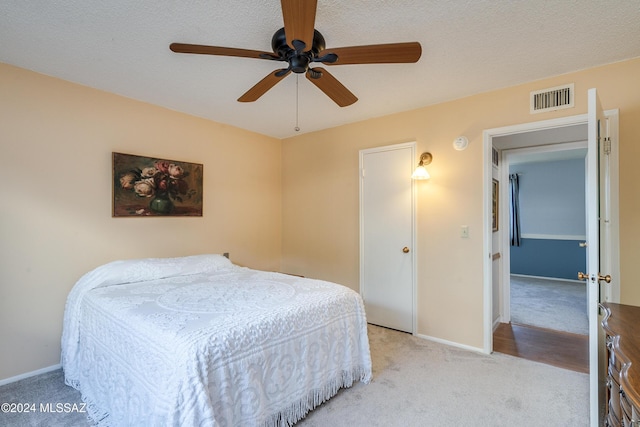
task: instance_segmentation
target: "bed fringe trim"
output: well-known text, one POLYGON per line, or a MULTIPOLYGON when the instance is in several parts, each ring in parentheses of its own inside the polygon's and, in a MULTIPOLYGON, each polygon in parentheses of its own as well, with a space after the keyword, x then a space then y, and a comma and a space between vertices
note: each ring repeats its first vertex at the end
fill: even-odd
MULTIPOLYGON (((85 410, 86 408, 87 420, 91 423, 97 427, 110 427, 108 420, 109 413, 105 411, 99 409, 94 402, 87 400, 82 394, 81 399, 86 405, 85 410)), ((65 378, 65 384, 79 391, 80 391, 80 384, 78 380, 72 380, 65 378)))
POLYGON ((367 370, 362 367, 359 367, 350 372, 343 371, 341 376, 330 381, 324 387, 310 391, 308 395, 284 410, 269 417, 265 422, 264 427, 287 427, 292 426, 298 421, 305 417, 310 411, 331 398, 342 388, 350 388, 356 380, 368 384, 371 380, 372 375, 370 370, 367 370))
MULTIPOLYGON (((284 410, 269 417, 265 422, 264 427, 290 427, 303 418, 313 409, 335 396, 340 389, 350 387, 357 381, 367 384, 371 381, 372 377, 371 371, 362 367, 357 367, 350 372, 344 370, 340 376, 328 382, 324 387, 310 391, 308 395, 284 410)), ((107 427, 110 425, 108 417, 109 413, 98 409, 95 404, 84 399, 83 400, 86 404, 88 419, 98 427, 107 427)), ((65 380, 66 384, 78 390, 80 385, 78 381, 72 380, 65 380)))

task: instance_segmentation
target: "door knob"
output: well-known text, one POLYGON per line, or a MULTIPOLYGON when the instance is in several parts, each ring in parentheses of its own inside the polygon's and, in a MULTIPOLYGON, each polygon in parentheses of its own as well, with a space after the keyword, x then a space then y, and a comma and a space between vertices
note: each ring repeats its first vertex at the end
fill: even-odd
POLYGON ((402 250, 404 253, 409 253, 409 251, 410 251, 408 247, 405 246, 402 250))
POLYGON ((602 276, 601 273, 598 273, 598 281, 603 280, 607 283, 611 283, 611 276, 609 275, 602 276))
MULTIPOLYGON (((598 273, 598 281, 602 281, 603 280, 607 283, 611 283, 611 279, 612 280, 610 275, 606 275, 604 276, 600 273, 598 273)), ((581 280, 586 280, 590 277, 586 274, 581 272, 578 272, 578 279, 581 280)))

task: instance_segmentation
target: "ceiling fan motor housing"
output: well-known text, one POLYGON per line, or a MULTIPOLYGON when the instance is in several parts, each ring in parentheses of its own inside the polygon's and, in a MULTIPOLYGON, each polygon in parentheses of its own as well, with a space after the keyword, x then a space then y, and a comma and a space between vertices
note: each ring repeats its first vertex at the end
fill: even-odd
POLYGON ((314 29, 314 36, 311 49, 306 49, 302 51, 294 49, 287 44, 284 26, 273 34, 271 45, 274 52, 278 56, 289 63, 291 71, 298 73, 304 73, 308 70, 309 65, 318 54, 320 52, 325 49, 325 40, 321 33, 314 29))

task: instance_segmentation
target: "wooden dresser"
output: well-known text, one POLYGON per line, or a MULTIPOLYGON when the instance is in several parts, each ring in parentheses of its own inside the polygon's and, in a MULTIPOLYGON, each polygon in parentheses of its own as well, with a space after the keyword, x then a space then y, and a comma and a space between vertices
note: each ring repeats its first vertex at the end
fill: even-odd
POLYGON ((608 360, 608 373, 606 383, 606 401, 604 425, 609 427, 620 426, 640 426, 640 307, 610 303, 603 303, 605 313, 602 325, 606 334, 606 349, 608 360))

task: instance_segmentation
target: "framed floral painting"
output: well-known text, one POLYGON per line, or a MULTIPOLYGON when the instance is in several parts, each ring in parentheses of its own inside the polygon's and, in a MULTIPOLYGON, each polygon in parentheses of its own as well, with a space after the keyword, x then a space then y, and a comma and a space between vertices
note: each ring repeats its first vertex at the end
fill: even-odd
POLYGON ((112 152, 113 164, 113 217, 174 216, 202 216, 203 196, 203 165, 199 164, 112 152))

